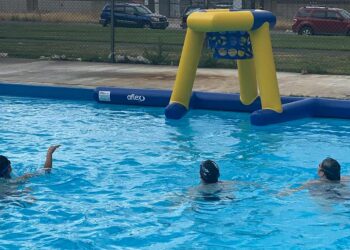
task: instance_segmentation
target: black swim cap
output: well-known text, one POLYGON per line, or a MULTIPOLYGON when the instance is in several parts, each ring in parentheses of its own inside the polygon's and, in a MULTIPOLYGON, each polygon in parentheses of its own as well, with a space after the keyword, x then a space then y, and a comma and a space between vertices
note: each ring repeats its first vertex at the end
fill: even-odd
POLYGON ((8 158, 2 155, 0 155, 0 177, 4 177, 9 167, 9 166, 11 163, 8 159, 8 158))
POLYGON ((220 175, 218 164, 211 160, 205 160, 207 161, 203 161, 200 166, 200 175, 202 180, 206 183, 214 183, 218 182, 218 179, 220 175))
POLYGON ((334 159, 329 157, 325 159, 324 159, 320 165, 320 169, 324 172, 324 174, 328 180, 340 180, 340 173, 341 167, 339 163, 334 159))

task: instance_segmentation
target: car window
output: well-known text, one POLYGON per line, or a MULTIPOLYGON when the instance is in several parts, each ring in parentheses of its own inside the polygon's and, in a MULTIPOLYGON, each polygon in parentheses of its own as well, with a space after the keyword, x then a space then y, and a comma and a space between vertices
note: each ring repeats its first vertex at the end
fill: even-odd
POLYGON ((125 9, 125 13, 130 15, 134 15, 135 14, 135 10, 134 7, 127 6, 125 9))
POLYGON ((335 11, 328 11, 327 15, 328 19, 339 20, 337 19, 342 19, 341 15, 337 12, 335 11))
POLYGON ((202 9, 200 8, 191 8, 193 9, 189 9, 186 13, 185 11, 185 15, 188 15, 194 12, 200 11, 202 9))
POLYGON ((350 13, 349 12, 345 10, 341 10, 340 13, 344 18, 349 19, 350 19, 350 13))
POLYGON ((314 10, 311 16, 315 18, 325 19, 326 17, 326 11, 324 10, 314 10))
POLYGON ((147 8, 148 7, 142 6, 137 6, 136 8, 138 12, 138 13, 143 14, 152 14, 152 11, 147 8))
POLYGON ((311 12, 311 10, 307 9, 300 9, 297 14, 297 17, 309 17, 311 12))
POLYGON ((115 12, 120 13, 124 13, 125 11, 124 7, 122 6, 115 6, 115 12))

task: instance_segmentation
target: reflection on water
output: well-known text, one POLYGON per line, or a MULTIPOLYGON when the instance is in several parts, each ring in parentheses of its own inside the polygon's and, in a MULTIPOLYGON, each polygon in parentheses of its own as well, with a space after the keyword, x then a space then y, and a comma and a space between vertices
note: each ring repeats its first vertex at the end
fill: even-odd
POLYGON ((343 201, 350 200, 350 188, 348 180, 347 182, 336 182, 332 183, 328 182, 320 182, 316 184, 309 187, 309 192, 312 197, 320 199, 335 201, 343 201))
POLYGON ((232 201, 234 200, 234 183, 232 182, 224 182, 220 181, 220 182, 212 184, 202 184, 202 183, 196 187, 191 188, 189 191, 189 199, 192 199, 193 201, 204 202, 219 201, 223 202, 232 201))
POLYGON ((26 188, 19 184, 10 180, 2 179, 0 179, 0 208, 3 209, 7 206, 12 205, 22 207, 26 207, 34 202, 35 202, 35 198, 31 195, 31 190, 30 188, 26 188))

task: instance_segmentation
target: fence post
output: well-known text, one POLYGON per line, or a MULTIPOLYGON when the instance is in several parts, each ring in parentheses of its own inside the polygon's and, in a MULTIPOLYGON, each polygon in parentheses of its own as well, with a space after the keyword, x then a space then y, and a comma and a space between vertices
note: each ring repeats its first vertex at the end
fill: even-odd
POLYGON ((114 8, 115 0, 111 0, 111 32, 111 50, 110 55, 111 59, 111 63, 116 63, 115 56, 115 30, 114 13, 114 8))
POLYGON ((31 12, 38 11, 38 0, 26 0, 26 5, 27 9, 26 7, 27 12, 31 12))

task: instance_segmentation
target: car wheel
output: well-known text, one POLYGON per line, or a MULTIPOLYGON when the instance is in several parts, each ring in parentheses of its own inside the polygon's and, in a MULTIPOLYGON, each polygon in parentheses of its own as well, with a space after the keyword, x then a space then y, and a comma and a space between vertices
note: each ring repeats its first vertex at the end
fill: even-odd
POLYGON ((313 29, 309 26, 302 26, 304 27, 300 28, 298 34, 300 35, 304 35, 308 36, 313 35, 313 29))
POLYGON ((150 23, 148 22, 147 22, 143 24, 143 28, 147 29, 151 29, 152 27, 150 23))

